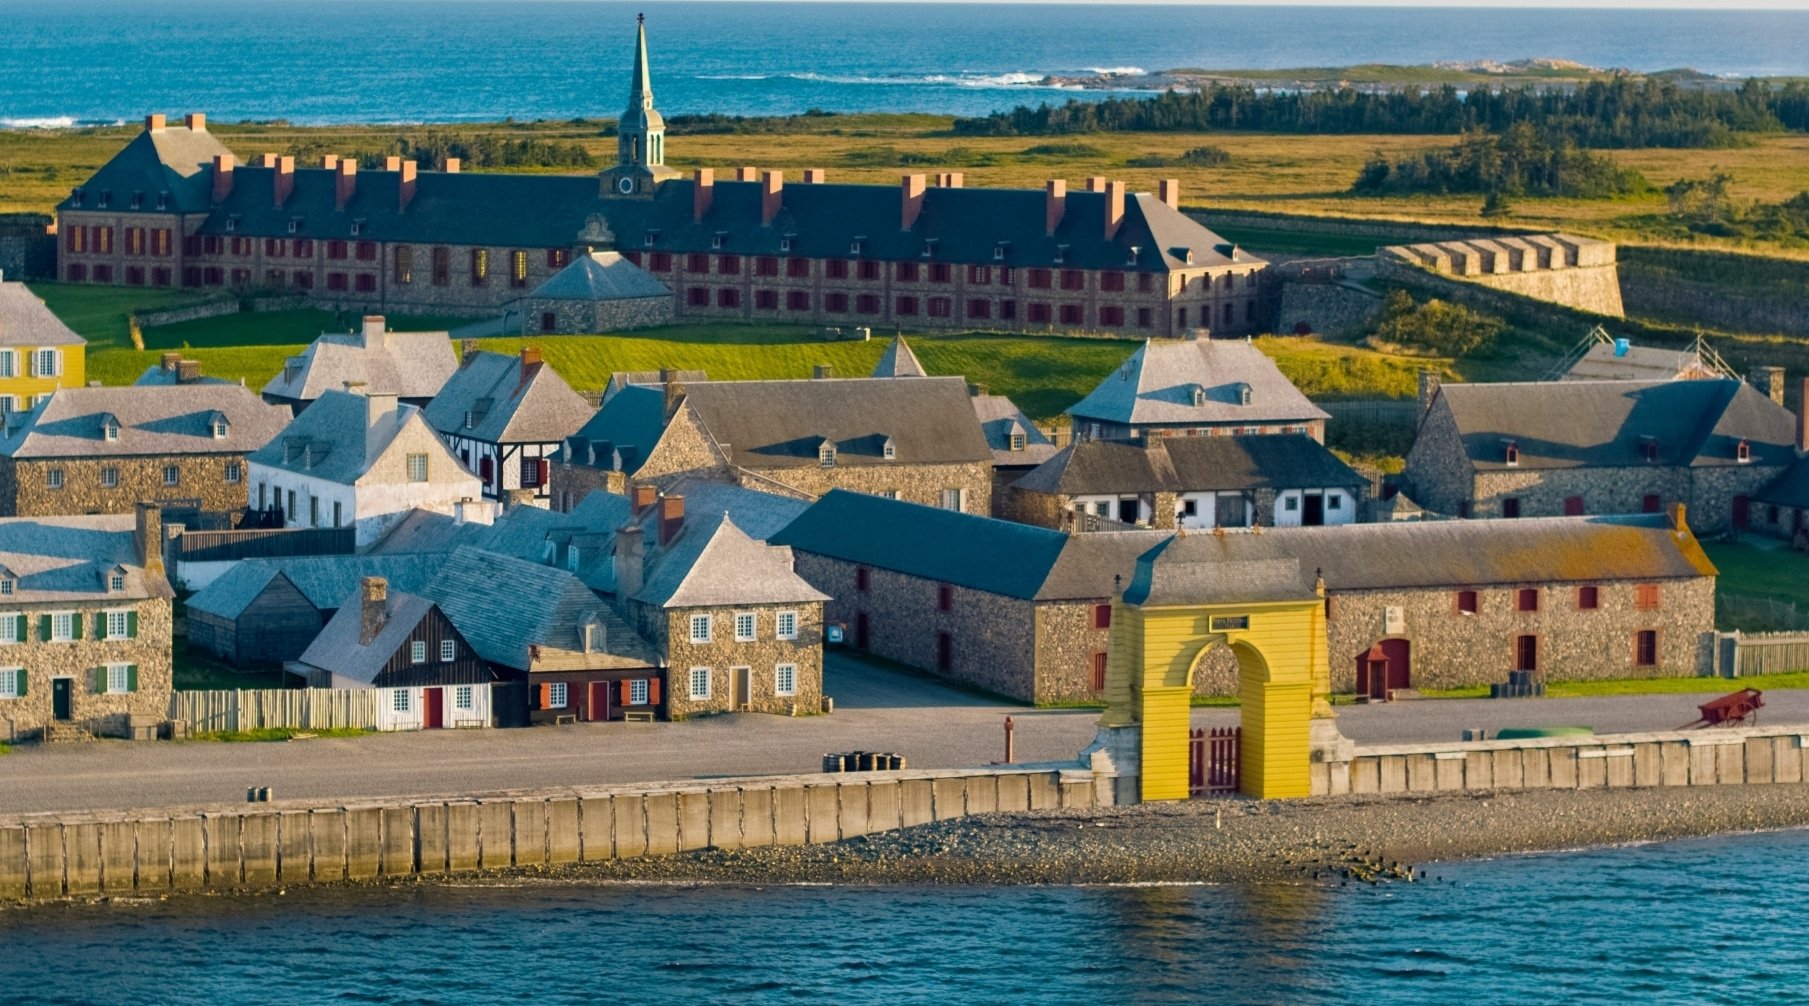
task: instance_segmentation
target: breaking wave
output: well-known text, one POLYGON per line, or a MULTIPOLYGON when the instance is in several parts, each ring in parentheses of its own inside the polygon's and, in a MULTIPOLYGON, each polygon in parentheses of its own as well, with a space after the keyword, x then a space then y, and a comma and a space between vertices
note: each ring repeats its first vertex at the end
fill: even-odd
POLYGON ((1048 74, 1013 72, 992 74, 970 73, 941 73, 906 75, 845 75, 802 72, 769 74, 699 74, 697 80, 739 81, 788 80, 810 83, 850 86, 944 86, 976 89, 1038 87, 1066 89, 1067 85, 1047 84, 1048 74))

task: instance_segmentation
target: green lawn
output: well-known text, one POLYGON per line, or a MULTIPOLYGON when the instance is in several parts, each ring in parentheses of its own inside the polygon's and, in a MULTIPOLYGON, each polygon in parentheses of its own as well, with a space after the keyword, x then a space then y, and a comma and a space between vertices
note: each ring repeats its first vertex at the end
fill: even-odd
MULTIPOLYGON (((1761 690, 1792 689, 1809 689, 1809 671, 1739 678, 1699 677, 1603 680, 1599 681, 1551 682, 1547 684, 1547 698, 1573 698, 1626 695, 1685 694, 1727 694, 1749 687, 1761 690)), ((1418 693, 1424 698, 1480 698, 1489 696, 1487 685, 1462 688, 1437 690, 1422 690, 1418 693)))
POLYGON ((278 689, 293 687, 297 680, 294 676, 280 670, 241 671, 195 651, 179 641, 173 650, 173 688, 182 691, 278 689))
POLYGON ((1768 599, 1797 605, 1800 612, 1809 615, 1809 557, 1792 551, 1781 544, 1766 549, 1747 542, 1704 543, 1704 549, 1719 571, 1717 589, 1722 594, 1768 599))
MULTIPOLYGON (((361 320, 358 312, 332 312, 315 308, 281 311, 233 314, 143 329, 143 338, 147 350, 235 347, 288 347, 311 342, 324 332, 343 332, 355 329, 361 320)), ((397 331, 425 331, 448 330, 470 323, 473 319, 455 317, 395 315, 385 317, 388 328, 397 331)))
POLYGON ((87 340, 89 356, 102 349, 132 349, 128 318, 134 311, 159 310, 204 302, 215 298, 190 291, 50 283, 32 283, 29 288, 68 326, 87 340))
POLYGON ((246 731, 226 731, 195 734, 189 739, 196 741, 231 743, 278 742, 300 739, 361 737, 371 735, 374 731, 358 728, 334 728, 314 729, 286 728, 260 728, 246 731))

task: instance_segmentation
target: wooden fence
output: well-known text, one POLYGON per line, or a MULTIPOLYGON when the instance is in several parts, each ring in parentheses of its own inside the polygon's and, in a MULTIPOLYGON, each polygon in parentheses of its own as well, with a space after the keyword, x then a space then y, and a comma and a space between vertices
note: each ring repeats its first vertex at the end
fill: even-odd
POLYGON ((1739 634, 1736 638, 1734 672, 1737 677, 1804 671, 1809 671, 1809 632, 1781 633, 1739 634))
POLYGON ((175 559, 180 562, 208 562, 291 556, 350 555, 355 549, 355 528, 346 528, 248 529, 185 532, 174 540, 175 559))
POLYGON ((172 693, 169 719, 186 722, 191 733, 233 732, 270 728, 318 729, 347 728, 377 729, 376 690, 363 689, 309 689, 283 690, 179 691, 172 693))
POLYGON ((1337 422, 1371 425, 1412 427, 1418 421, 1419 409, 1417 401, 1412 399, 1364 399, 1341 401, 1323 401, 1315 403, 1329 414, 1337 422))

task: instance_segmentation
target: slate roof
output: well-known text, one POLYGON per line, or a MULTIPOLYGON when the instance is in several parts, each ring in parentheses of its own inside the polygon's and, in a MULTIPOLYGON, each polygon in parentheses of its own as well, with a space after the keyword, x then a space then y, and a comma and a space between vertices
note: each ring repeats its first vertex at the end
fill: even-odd
POLYGON ((15 578, 14 592, 5 600, 17 604, 136 600, 152 597, 169 598, 175 596, 165 576, 145 571, 136 547, 134 514, 69 516, 0 519, 0 569, 15 578), (116 568, 123 568, 127 580, 122 593, 107 592, 105 576, 116 568))
MULTIPOLYGON (((456 516, 413 507, 385 531, 381 537, 367 546, 363 552, 370 555, 401 555, 421 553, 446 553, 462 545, 475 544, 491 530, 490 526, 467 520, 460 520, 456 516)), ((539 509, 529 507, 516 509, 539 509)))
MULTIPOLYGON (((284 428, 280 434, 249 456, 248 461, 269 467, 299 473, 345 485, 356 484, 383 455, 408 424, 425 422, 417 407, 397 403, 395 411, 368 424, 367 417, 373 399, 341 390, 325 393, 284 428), (302 450, 291 452, 291 444, 302 450)), ((434 443, 441 444, 443 458, 438 463, 457 464, 457 460, 435 435, 434 443)))
POLYGON ((1345 487, 1362 486, 1368 481, 1307 434, 1281 434, 1216 437, 1157 437, 1142 441, 1090 441, 1074 443, 1013 484, 1013 488, 1058 495, 1082 495, 1112 493, 1345 487))
POLYGON ((630 386, 663 386, 668 378, 684 386, 709 380, 705 370, 650 370, 646 371, 623 371, 613 372, 601 397, 606 404, 616 393, 630 386))
POLYGON ((870 376, 877 378, 921 377, 928 376, 927 372, 900 334, 895 336, 882 355, 870 376))
POLYGON ((532 299, 584 301, 589 302, 671 297, 672 292, 666 285, 617 252, 603 251, 580 255, 564 268, 543 282, 527 295, 532 299))
POLYGON ((279 577, 287 578, 317 609, 336 609, 357 592, 362 577, 377 576, 387 579, 392 591, 419 592, 438 571, 444 557, 436 554, 364 555, 287 557, 268 559, 250 559, 238 561, 188 600, 187 608, 234 620, 279 577))
POLYGON ((658 551, 648 568, 646 581, 633 599, 669 608, 826 601, 829 597, 812 587, 794 572, 791 549, 756 540, 736 526, 728 514, 715 514, 688 521, 680 537, 658 551))
POLYGON ((427 399, 437 394, 459 365, 447 332, 378 332, 383 322, 374 319, 366 329, 355 333, 324 333, 299 356, 292 358, 261 390, 268 397, 311 402, 329 391, 343 390, 348 383, 362 383, 369 394, 394 394, 402 398, 427 399))
POLYGON ((582 427, 596 411, 545 362, 483 351, 469 354, 424 409, 425 418, 437 431, 495 444, 559 442, 582 427))
POLYGON ((655 650, 570 572, 541 564, 462 546, 447 557, 439 575, 424 589, 473 647, 487 662, 524 671, 530 667, 530 647, 540 647, 545 658, 597 668, 656 666, 655 650), (605 630, 605 649, 598 653, 583 653, 583 628, 592 618, 601 621, 605 630), (499 603, 499 599, 517 599, 516 603, 499 603))
POLYGON ((1759 503, 1809 510, 1809 456, 1794 463, 1754 497, 1759 503))
POLYGON ((826 439, 836 447, 836 466, 991 462, 992 454, 973 412, 964 379, 956 377, 928 377, 911 380, 837 379, 713 382, 687 388, 685 404, 718 442, 728 447, 732 464, 748 468, 781 468, 819 465, 819 447, 826 439), (883 446, 888 437, 895 443, 896 461, 883 459, 883 446))
POLYGON ((1031 467, 1043 463, 1056 453, 1055 444, 1008 397, 988 394, 974 394, 970 400, 984 436, 993 452, 993 462, 996 467, 1031 467), (1013 432, 1022 434, 1025 439, 1024 449, 1011 450, 1010 438, 1013 432))
POLYGON ((1191 561, 1175 553, 1182 539, 1171 538, 1140 557, 1123 597, 1127 603, 1154 606, 1189 604, 1250 603, 1316 599, 1315 576, 1309 571, 1304 573, 1299 558, 1288 556, 1253 559, 1227 559, 1216 562, 1191 561))
POLYGON ((245 454, 262 448, 283 429, 289 410, 267 404, 246 389, 236 385, 69 387, 55 391, 47 400, 22 417, 0 444, 0 456, 19 458, 65 458, 227 453, 245 454), (215 439, 211 430, 214 416, 223 416, 229 425, 226 438, 215 439), (111 417, 119 426, 117 441, 104 439, 104 418, 111 417))
POLYGON ((0 346, 23 347, 85 345, 85 340, 66 325, 22 282, 0 282, 0 346))
POLYGON ((1665 380, 1716 376, 1714 369, 1704 361, 1698 348, 1670 349, 1656 347, 1630 346, 1619 352, 1613 343, 1596 342, 1564 373, 1562 380, 1665 380))
POLYGON ((620 452, 620 470, 631 476, 644 463, 664 432, 666 423, 664 394, 662 388, 629 384, 611 397, 604 404, 559 451, 559 459, 571 463, 612 469, 614 456, 620 452))
POLYGON ((1449 410, 1475 470, 1506 470, 1505 440, 1518 446, 1518 468, 1645 467, 1643 437, 1657 438, 1659 464, 1677 466, 1735 466, 1737 444, 1743 437, 1750 443, 1753 465, 1788 465, 1794 458, 1795 421, 1793 415, 1741 380, 1729 379, 1678 381, 1577 381, 1489 384, 1444 384, 1437 393, 1449 410))
POLYGON ((1148 340, 1080 402, 1066 411, 1078 421, 1092 420, 1122 424, 1159 425, 1272 423, 1301 423, 1328 418, 1328 413, 1312 404, 1281 372, 1271 360, 1247 340, 1148 340), (1249 389, 1249 404, 1242 404, 1242 390, 1249 389), (1204 392, 1199 405, 1195 405, 1195 389, 1204 392))
POLYGON ((355 584, 353 594, 341 601, 336 612, 299 658, 300 663, 330 672, 334 675, 369 685, 375 684, 391 659, 434 607, 434 603, 425 597, 391 588, 385 600, 385 620, 374 639, 367 644, 361 642, 363 616, 362 599, 355 584))
POLYGON ((184 126, 167 126, 160 130, 141 132, 82 185, 80 201, 73 193, 59 204, 59 210, 99 210, 101 194, 110 193, 109 210, 128 210, 133 192, 145 195, 139 212, 156 213, 157 194, 167 192, 171 195, 163 213, 205 213, 211 205, 212 174, 210 169, 214 156, 231 153, 219 140, 205 130, 191 130, 184 126))

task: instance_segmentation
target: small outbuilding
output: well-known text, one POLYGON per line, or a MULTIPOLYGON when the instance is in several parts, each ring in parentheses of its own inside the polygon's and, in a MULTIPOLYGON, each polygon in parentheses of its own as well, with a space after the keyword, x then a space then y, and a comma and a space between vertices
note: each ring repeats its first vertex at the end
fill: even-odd
POLYGON ((620 331, 670 324, 674 317, 673 293, 666 285, 617 252, 607 251, 581 255, 514 305, 521 313, 523 334, 578 334, 620 331))

